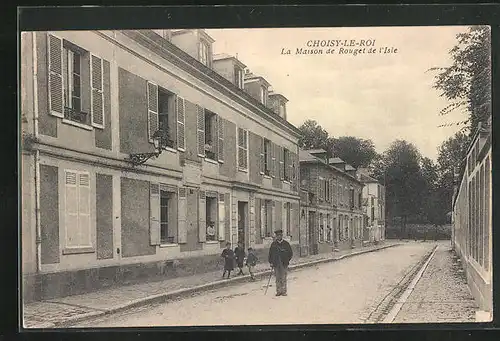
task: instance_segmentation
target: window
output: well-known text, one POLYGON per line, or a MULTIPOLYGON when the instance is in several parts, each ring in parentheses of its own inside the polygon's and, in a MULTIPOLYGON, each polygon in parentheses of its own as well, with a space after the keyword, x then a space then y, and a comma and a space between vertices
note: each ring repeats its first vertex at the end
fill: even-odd
POLYGON ((323 215, 321 212, 319 215, 319 242, 323 242, 324 240, 324 226, 323 215))
POLYGON ((279 116, 285 119, 286 119, 285 103, 284 105, 284 103, 280 103, 279 108, 279 116))
POLYGON ((265 237, 272 237, 273 229, 273 202, 270 200, 262 200, 261 215, 261 221, 262 235, 265 237))
POLYGON ((291 161, 290 156, 290 151, 285 148, 283 148, 283 166, 282 164, 283 170, 282 169, 283 175, 284 182, 285 181, 290 181, 290 176, 289 171, 291 167, 290 166, 291 161))
POLYGON ((352 187, 349 192, 350 195, 349 199, 349 203, 352 210, 354 207, 354 198, 355 198, 354 194, 354 190, 352 187))
POLYGON ((82 114, 81 101, 81 54, 67 47, 65 47, 63 51, 64 85, 65 85, 64 90, 65 118, 82 123, 87 124, 87 114, 82 114))
POLYGON ((216 144, 215 144, 217 140, 216 136, 217 122, 217 115, 205 109, 205 156, 210 159, 216 160, 216 144))
POLYGON ((209 46, 207 42, 202 40, 199 45, 199 54, 200 62, 206 66, 209 67, 210 65, 210 50, 209 46))
POLYGON ((325 201, 329 202, 330 200, 330 193, 329 180, 325 179, 324 182, 325 201))
POLYGON ((267 88, 263 86, 261 86, 260 91, 260 99, 262 104, 267 105, 267 88))
POLYGON ((217 199, 216 195, 207 194, 206 201, 206 222, 207 226, 206 239, 208 241, 216 241, 217 239, 218 232, 217 225, 218 227, 217 220, 217 216, 218 206, 217 199))
POLYGON ((330 214, 327 214, 326 222, 327 226, 327 236, 326 238, 327 242, 331 242, 332 240, 332 230, 330 225, 330 221, 331 219, 330 214))
POLYGON ((90 225, 91 227, 90 210, 91 205, 90 200, 90 174, 85 172, 65 170, 65 240, 67 248, 81 248, 92 247, 90 225))
POLYGON ((164 145, 171 148, 175 148, 175 136, 177 121, 176 123, 175 106, 175 95, 162 88, 158 87, 158 121, 158 129, 162 132, 164 145))
POLYGON ((243 89, 244 87, 243 75, 243 71, 240 67, 236 66, 234 68, 234 84, 240 88, 243 89))
POLYGON ((270 176, 271 174, 272 157, 271 144, 270 140, 266 139, 264 139, 264 174, 270 176))
POLYGON ((283 225, 284 234, 285 236, 290 235, 290 230, 291 220, 290 222, 291 216, 291 204, 290 202, 286 202, 284 205, 285 211, 285 221, 283 225))
POLYGON ((245 171, 248 170, 248 131, 242 128, 238 128, 238 151, 237 156, 238 164, 238 168, 245 171))
POLYGON ((173 229, 172 220, 176 218, 172 216, 170 212, 172 212, 173 193, 162 190, 160 192, 160 240, 161 244, 171 243, 175 242, 173 233, 173 229))

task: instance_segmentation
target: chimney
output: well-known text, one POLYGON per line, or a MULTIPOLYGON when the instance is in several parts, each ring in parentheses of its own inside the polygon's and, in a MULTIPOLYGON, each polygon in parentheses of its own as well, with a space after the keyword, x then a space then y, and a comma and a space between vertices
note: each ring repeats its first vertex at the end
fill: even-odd
POLYGON ((213 50, 212 46, 215 40, 208 35, 203 29, 183 29, 179 30, 171 30, 171 39, 172 43, 206 66, 212 68, 213 60, 213 50))
POLYGON ((218 73, 241 89, 245 88, 244 87, 244 71, 246 67, 244 64, 235 57, 224 53, 222 54, 217 54, 213 56, 213 69, 218 73))
POLYGON ((266 80, 266 79, 260 76, 254 74, 247 69, 245 72, 244 81, 244 87, 245 91, 260 102, 265 106, 268 107, 268 97, 270 84, 266 80))
POLYGON ((286 105, 288 101, 286 97, 281 94, 273 92, 269 92, 269 106, 277 115, 286 120, 287 118, 286 105))

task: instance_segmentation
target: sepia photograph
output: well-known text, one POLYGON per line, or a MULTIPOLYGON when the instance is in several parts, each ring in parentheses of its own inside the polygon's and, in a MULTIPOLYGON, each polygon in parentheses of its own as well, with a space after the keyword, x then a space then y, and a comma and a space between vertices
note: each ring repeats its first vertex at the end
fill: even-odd
POLYGON ((359 324, 464 323, 489 322, 493 320, 491 39, 490 26, 390 26, 362 27, 230 28, 22 31, 19 40, 21 156, 20 297, 22 328, 62 328, 359 324))

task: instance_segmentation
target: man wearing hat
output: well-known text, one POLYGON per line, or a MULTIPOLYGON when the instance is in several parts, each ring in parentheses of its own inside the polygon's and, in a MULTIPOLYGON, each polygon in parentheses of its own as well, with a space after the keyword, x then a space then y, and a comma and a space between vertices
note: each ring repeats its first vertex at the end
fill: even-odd
POLYGON ((283 232, 284 231, 280 230, 275 231, 276 238, 272 243, 269 251, 269 255, 268 259, 271 266, 275 270, 276 284, 276 296, 287 296, 287 272, 289 263, 293 255, 292 249, 289 243, 283 239, 283 232))

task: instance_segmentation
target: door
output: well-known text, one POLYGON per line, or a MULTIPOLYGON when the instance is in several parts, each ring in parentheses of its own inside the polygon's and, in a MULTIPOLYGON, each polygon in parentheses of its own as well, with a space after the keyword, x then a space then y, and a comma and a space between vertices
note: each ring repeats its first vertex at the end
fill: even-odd
POLYGON ((246 250, 249 247, 247 235, 248 229, 248 202, 243 202, 239 201, 238 204, 238 243, 242 243, 242 244, 246 250))
POLYGON ((309 238, 309 252, 312 256, 318 253, 318 246, 316 236, 315 234, 316 226, 315 212, 309 212, 308 236, 309 238))

